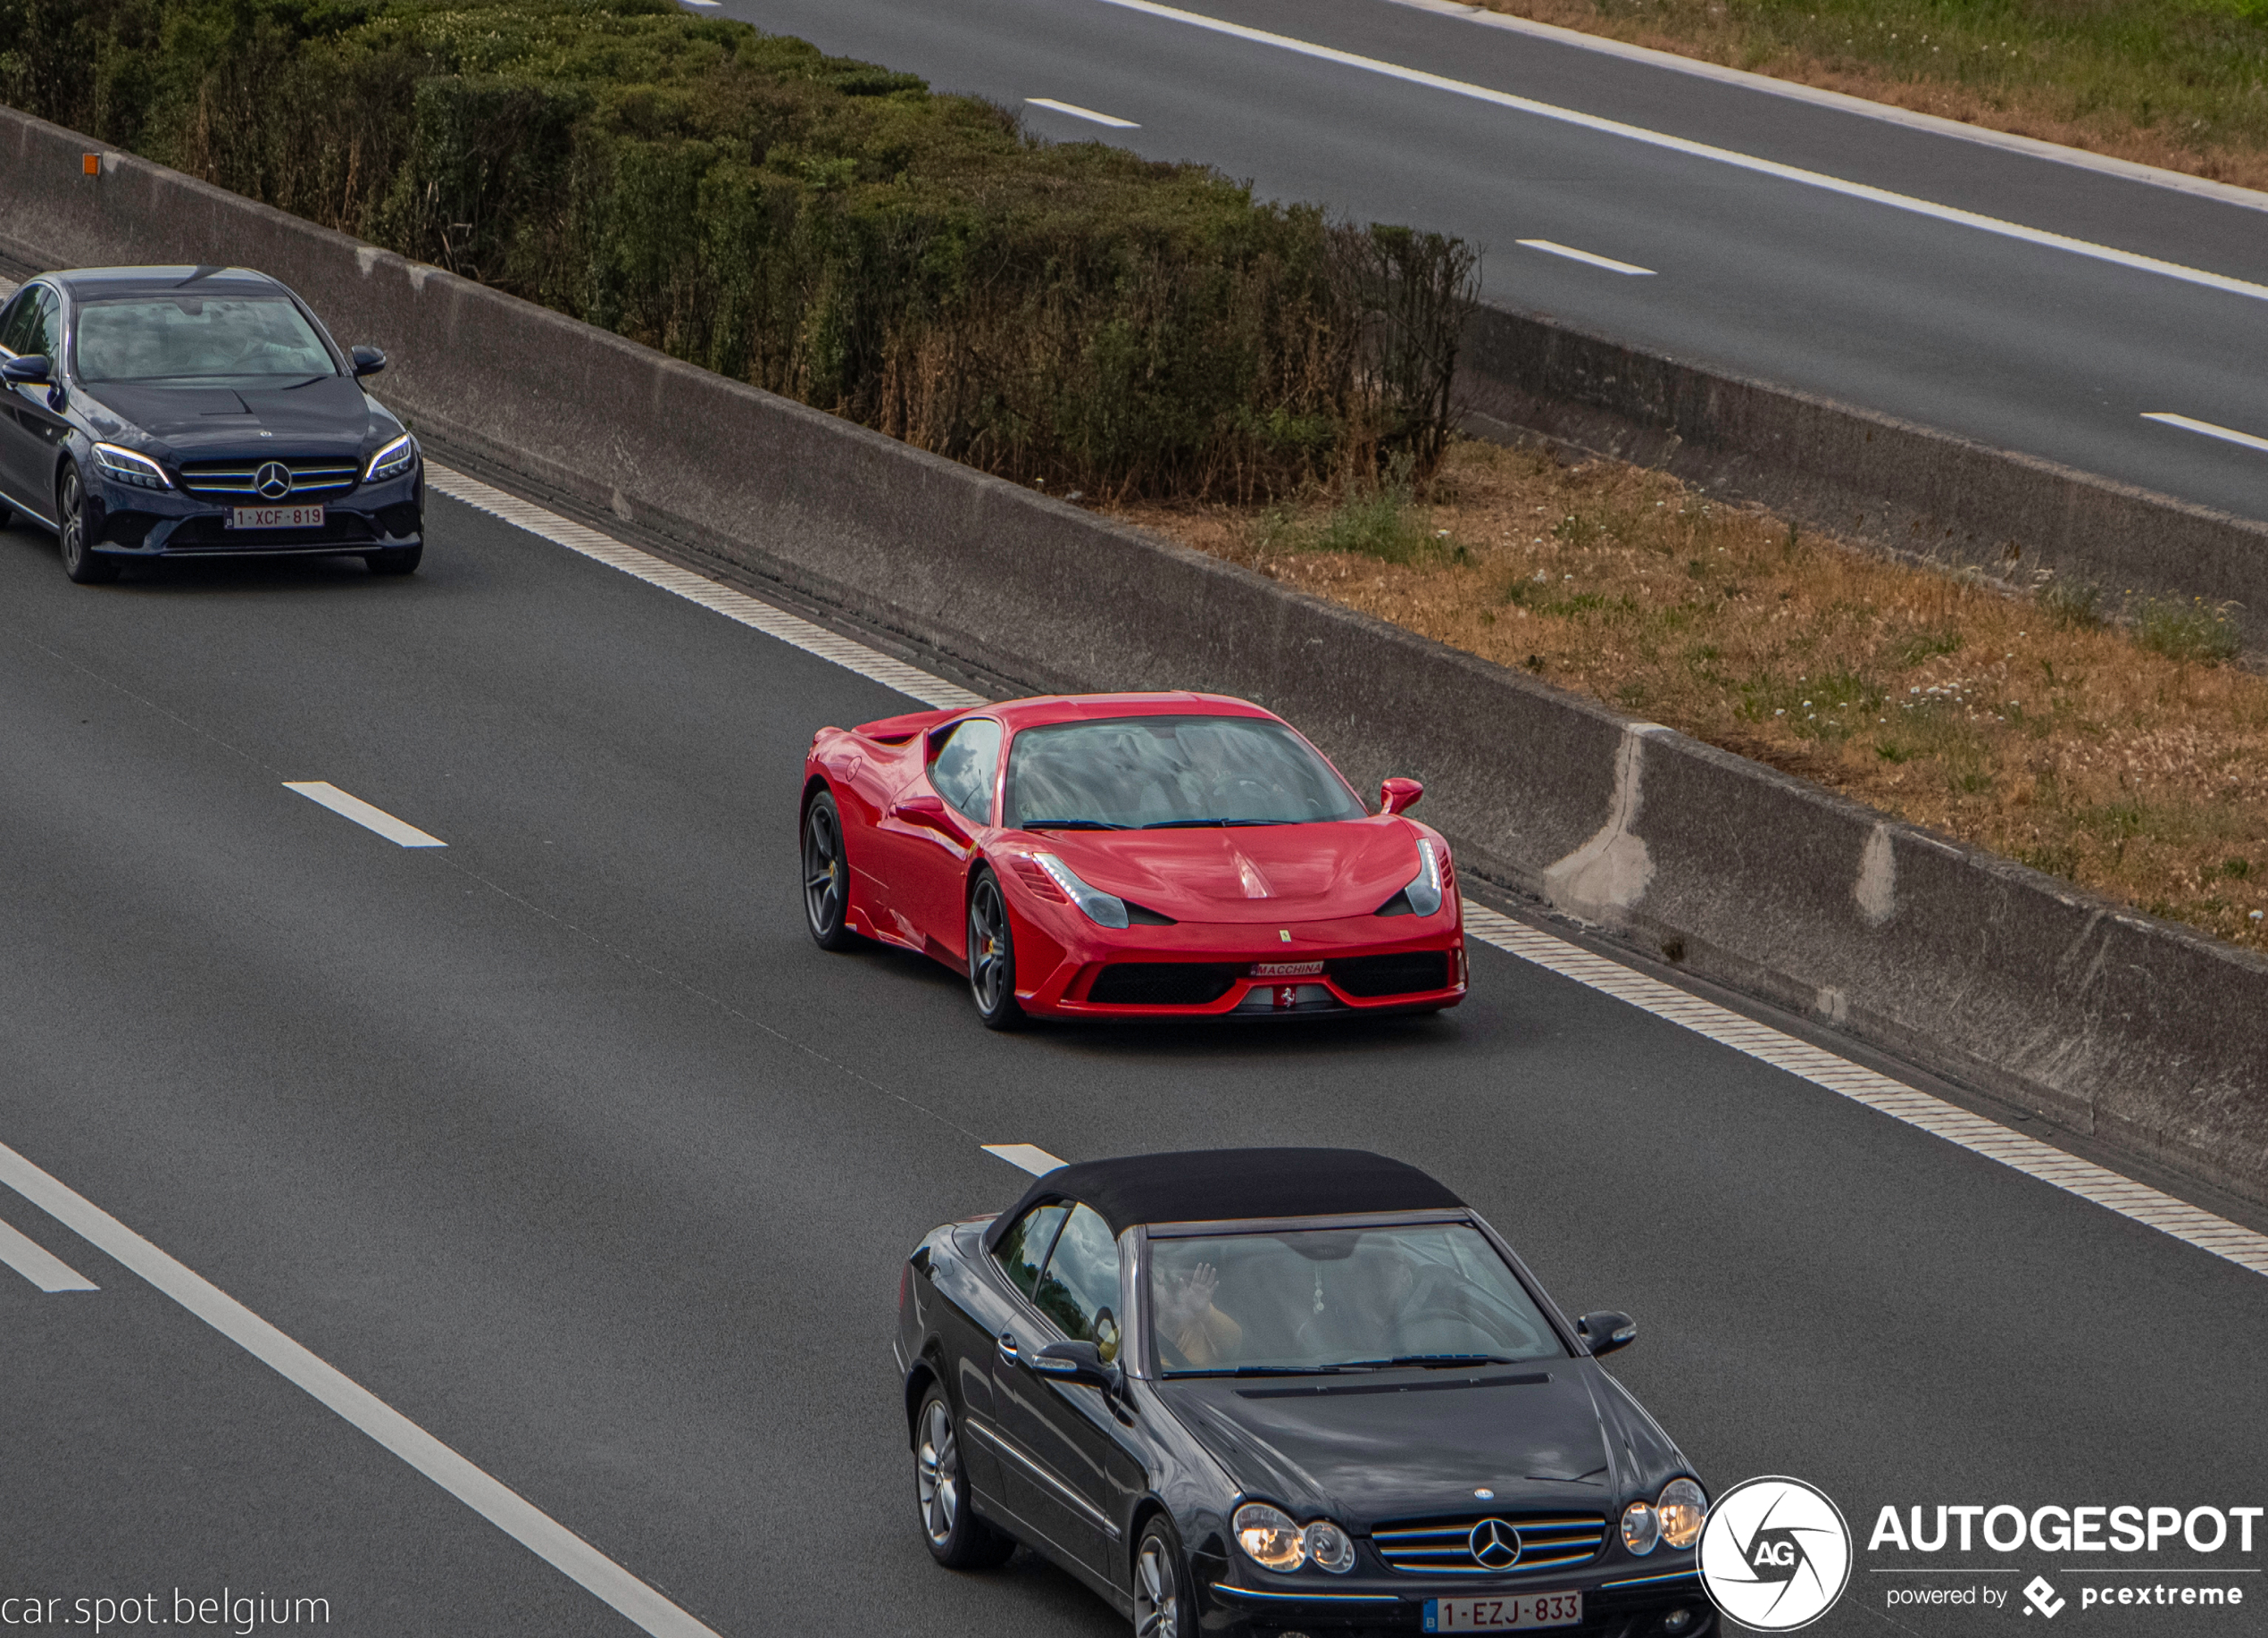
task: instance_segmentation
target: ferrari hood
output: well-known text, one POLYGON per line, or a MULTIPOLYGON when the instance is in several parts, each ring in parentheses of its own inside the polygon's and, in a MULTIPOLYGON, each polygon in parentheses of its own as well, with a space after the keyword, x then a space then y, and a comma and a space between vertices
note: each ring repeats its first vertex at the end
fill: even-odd
POLYGON ((1571 1508, 1612 1514, 1619 1464, 1609 1453, 1608 1425, 1580 1375, 1581 1360, 1554 1359, 1532 1364, 1332 1377, 1168 1379, 1158 1383, 1161 1397, 1229 1472, 1241 1493, 1277 1502, 1304 1517, 1317 1510, 1360 1534, 1382 1520, 1478 1510, 1474 1491, 1493 1490, 1487 1511, 1571 1508))
POLYGON ((1357 820, 1305 824, 1102 832, 1034 832, 1035 844, 1054 853, 1089 884, 1182 921, 1277 923, 1288 919, 1317 920, 1372 914, 1410 881, 1419 867, 1419 828, 1402 817, 1380 815, 1357 820))

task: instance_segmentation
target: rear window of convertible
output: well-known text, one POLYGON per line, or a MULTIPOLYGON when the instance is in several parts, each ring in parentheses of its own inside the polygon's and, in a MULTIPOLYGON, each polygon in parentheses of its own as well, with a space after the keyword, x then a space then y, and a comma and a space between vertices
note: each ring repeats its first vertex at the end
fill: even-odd
POLYGON ((1004 821, 1010 826, 1108 829, 1312 823, 1360 818, 1366 809, 1323 759, 1284 725, 1264 718, 1153 715, 1059 724, 1024 730, 1011 743, 1004 821))

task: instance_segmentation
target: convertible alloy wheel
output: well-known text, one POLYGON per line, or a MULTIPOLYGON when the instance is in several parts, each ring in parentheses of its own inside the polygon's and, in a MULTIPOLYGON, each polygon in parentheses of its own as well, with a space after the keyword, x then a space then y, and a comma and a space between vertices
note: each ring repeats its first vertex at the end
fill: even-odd
POLYGON ((1141 1541, 1135 1566, 1133 1621, 1137 1638, 1195 1638, 1194 1620, 1184 1628, 1182 1587, 1178 1550, 1170 1533, 1160 1524, 1153 1521, 1141 1541))
POLYGON ((58 489, 60 555, 68 579, 79 584, 104 583, 117 579, 118 565, 92 549, 85 535, 85 495, 81 479, 75 465, 66 465, 58 489))
POLYGON ((969 1508, 951 1408, 941 1389, 932 1384, 919 1413, 915 1442, 916 1486, 924 1534, 933 1556, 946 1567, 958 1569, 987 1567, 1004 1562, 1014 1550, 1015 1542, 988 1526, 969 1508))
POLYGON ((996 879, 988 871, 980 874, 971 893, 968 928, 968 970, 972 996, 982 1024, 995 1030, 1014 1027, 1024 1016, 1014 993, 1014 956, 1008 916, 996 879))
POLYGON ((849 876, 839 815, 832 795, 822 791, 808 805, 804 822, 802 845, 803 894, 808 931, 821 948, 832 951, 849 949, 860 941, 846 924, 849 876))

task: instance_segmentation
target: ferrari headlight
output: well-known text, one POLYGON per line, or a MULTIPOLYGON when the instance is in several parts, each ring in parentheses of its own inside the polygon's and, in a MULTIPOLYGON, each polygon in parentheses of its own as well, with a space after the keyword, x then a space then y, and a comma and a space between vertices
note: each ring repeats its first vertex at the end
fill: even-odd
POLYGON ((366 472, 366 481, 382 481, 397 477, 407 472, 417 457, 418 448, 413 438, 406 433, 386 445, 372 456, 366 472))
POLYGON ((1690 1478, 1678 1478, 1665 1486, 1656 1501, 1655 1510, 1662 1540, 1673 1549, 1688 1549, 1697 1541, 1705 1518, 1707 1503, 1701 1487, 1690 1478))
POLYGON ((1621 1533, 1626 1548, 1634 1556, 1646 1556, 1655 1549, 1660 1538, 1660 1520, 1654 1508, 1643 1500, 1630 1503, 1621 1517, 1621 1533))
POLYGON ((1306 1535, 1288 1515, 1277 1508, 1264 1503, 1247 1503, 1236 1509, 1232 1523, 1238 1544, 1249 1558, 1272 1571, 1288 1573, 1299 1568, 1308 1557, 1306 1535))
POLYGON ((1403 890, 1413 913, 1420 915, 1430 915, 1441 909, 1444 895, 1440 861, 1435 845, 1429 840, 1422 840, 1417 843, 1421 861, 1418 873, 1403 890))
POLYGON ((170 489, 172 485, 163 471, 154 460, 130 449, 107 443, 95 443, 93 454, 104 476, 121 484, 154 490, 170 489))
POLYGON ((1124 900, 1087 884, 1056 857, 1047 853, 1036 853, 1030 857, 1089 919, 1105 928, 1123 929, 1130 925, 1130 917, 1124 900))
POLYGON ((1355 1550, 1351 1538, 1334 1522, 1326 1519, 1314 1521, 1305 1527, 1303 1537, 1307 1559, 1318 1568, 1335 1574, 1347 1574, 1355 1566, 1355 1550))

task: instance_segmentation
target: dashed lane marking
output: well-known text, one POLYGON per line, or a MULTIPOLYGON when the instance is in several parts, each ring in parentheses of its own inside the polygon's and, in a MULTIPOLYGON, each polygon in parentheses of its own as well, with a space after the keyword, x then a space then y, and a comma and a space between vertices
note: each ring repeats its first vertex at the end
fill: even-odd
MULTIPOLYGON (((1922 1130, 2264 1275, 2268 1275, 2268 1237, 1983 1117, 1467 899, 1463 902, 1466 932, 1483 941, 1922 1130)), ((434 487, 540 536, 591 556, 940 708, 981 703, 979 698, 886 656, 481 484, 428 464, 434 487)), ((1029 1145, 988 1145, 987 1149, 1026 1169, 1053 1170, 1062 1161, 1029 1145)))
POLYGON ((1033 97, 1025 99, 1030 105, 1049 110, 1085 121, 1116 129, 1140 129, 1137 122, 1050 98, 1033 97))
POLYGON ((730 589, 481 482, 428 461, 426 470, 429 483, 437 490, 553 542, 675 594, 936 708, 955 709, 983 703, 983 698, 813 623, 730 589))
POLYGON ((12 1149, 0 1144, 0 1184, 5 1184, 318 1400, 655 1638, 719 1638, 713 1630, 328 1363, 12 1149))
POLYGON ((95 1291, 100 1288, 8 1224, 0 1221, 0 1263, 4 1263, 44 1292, 49 1293, 95 1291))
POLYGON ((446 847, 445 842, 326 781, 283 781, 286 788, 405 848, 436 848, 446 847))
POLYGON ((1521 246, 1627 276, 1657 276, 1655 271, 1545 239, 1530 238, 1516 241, 1521 246))
POLYGON ((984 1151, 1038 1176, 1046 1174, 1068 1164, 1042 1149, 1028 1144, 988 1144, 981 1146, 984 1151))
POLYGON ((2180 430, 2268 453, 2268 438, 2264 438, 2173 413, 2155 412, 2143 414, 2141 418, 2180 430))

